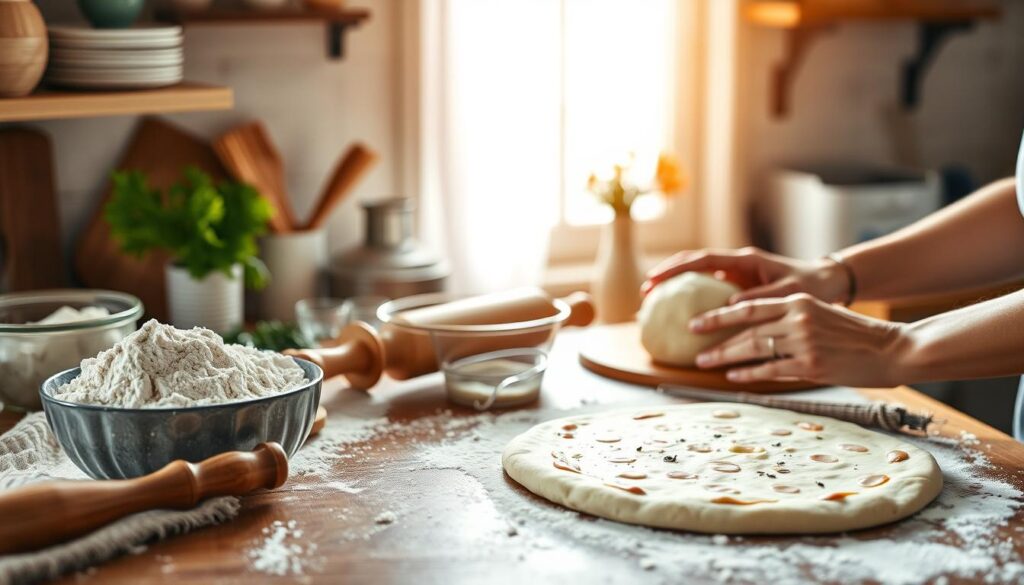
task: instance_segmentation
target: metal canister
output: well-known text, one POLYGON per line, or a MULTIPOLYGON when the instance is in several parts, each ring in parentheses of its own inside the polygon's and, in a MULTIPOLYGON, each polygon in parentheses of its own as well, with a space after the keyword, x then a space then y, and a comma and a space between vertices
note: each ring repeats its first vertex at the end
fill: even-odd
POLYGON ((413 217, 416 203, 408 197, 397 197, 362 203, 366 216, 366 232, 364 244, 340 253, 333 258, 329 271, 333 295, 342 298, 367 295, 378 295, 394 299, 416 294, 443 291, 450 271, 447 262, 422 245, 413 235, 413 217))

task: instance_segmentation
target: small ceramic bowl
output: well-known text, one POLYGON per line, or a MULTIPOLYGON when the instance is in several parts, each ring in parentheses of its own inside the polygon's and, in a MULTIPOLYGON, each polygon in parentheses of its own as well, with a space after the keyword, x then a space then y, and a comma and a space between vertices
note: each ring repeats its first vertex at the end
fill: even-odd
POLYGON ((136 22, 145 4, 145 0, 78 0, 78 6, 88 21, 96 28, 127 28, 136 22))
POLYGON ((243 401, 183 408, 120 408, 67 402, 54 397, 55 390, 80 375, 80 368, 73 368, 49 378, 39 390, 43 407, 50 426, 66 454, 86 474, 95 479, 123 479, 141 476, 158 470, 175 459, 197 462, 227 451, 250 451, 263 442, 278 442, 290 458, 298 449, 311 431, 319 401, 323 375, 319 367, 308 361, 293 358, 306 374, 305 384, 276 395, 243 401))

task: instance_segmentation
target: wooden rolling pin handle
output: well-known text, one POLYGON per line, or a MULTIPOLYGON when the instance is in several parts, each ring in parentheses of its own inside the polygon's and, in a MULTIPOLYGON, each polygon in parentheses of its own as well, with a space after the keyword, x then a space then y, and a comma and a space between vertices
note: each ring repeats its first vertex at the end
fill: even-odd
POLYGON ((218 455, 197 464, 177 460, 153 473, 136 479, 107 481, 54 481, 17 489, 0 497, 0 555, 36 550, 86 534, 121 518, 143 511, 159 508, 187 509, 210 497, 225 495, 241 495, 261 488, 272 489, 284 483, 288 474, 287 455, 277 443, 263 443, 252 452, 231 452, 218 455))
POLYGON ((340 375, 344 376, 352 388, 363 390, 369 390, 380 380, 385 364, 385 352, 383 343, 375 331, 368 324, 356 322, 347 326, 339 335, 340 344, 334 346, 314 349, 286 350, 285 354, 313 362, 323 370, 325 379, 340 375))
POLYGON ((585 292, 578 291, 560 299, 570 306, 571 312, 569 317, 564 325, 567 327, 584 327, 589 325, 594 321, 596 314, 596 310, 591 295, 585 292))

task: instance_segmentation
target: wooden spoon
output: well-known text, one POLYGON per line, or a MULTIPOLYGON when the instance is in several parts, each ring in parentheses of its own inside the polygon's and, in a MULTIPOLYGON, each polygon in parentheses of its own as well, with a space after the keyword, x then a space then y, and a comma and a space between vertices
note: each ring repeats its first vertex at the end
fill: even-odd
POLYGON ((85 481, 53 481, 14 490, 0 497, 0 555, 36 550, 81 536, 129 515, 157 508, 190 509, 207 498, 229 495, 241 495, 260 489, 273 489, 282 485, 288 477, 288 462, 286 454, 279 444, 271 442, 259 444, 253 452, 227 452, 194 464, 179 459, 148 475, 130 480, 85 481))
POLYGON ((351 146, 335 168, 331 178, 325 188, 309 220, 302 229, 307 230, 316 229, 320 227, 326 222, 334 208, 345 198, 355 185, 376 162, 379 158, 377 154, 360 143, 356 143, 351 146))
POLYGON ((271 220, 271 230, 276 233, 289 233, 297 227, 297 221, 291 208, 285 184, 283 162, 279 153, 274 146, 265 127, 261 122, 254 121, 234 128, 221 136, 214 142, 214 148, 219 157, 235 178, 256 188, 265 199, 269 201, 275 212, 271 220))

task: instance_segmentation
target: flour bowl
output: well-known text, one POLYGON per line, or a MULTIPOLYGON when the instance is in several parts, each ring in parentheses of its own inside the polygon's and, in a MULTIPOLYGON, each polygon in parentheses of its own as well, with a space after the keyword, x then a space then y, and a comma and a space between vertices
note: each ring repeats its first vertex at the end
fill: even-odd
POLYGON ((45 382, 39 392, 48 422, 66 454, 86 474, 96 479, 125 479, 148 474, 177 459, 196 462, 227 451, 250 451, 262 442, 278 442, 290 458, 303 443, 311 430, 319 401, 323 375, 319 367, 308 361, 292 358, 305 371, 305 383, 273 396, 221 404, 167 408, 119 408, 67 402, 54 397, 55 390, 80 375, 80 368, 74 368, 53 376, 45 382))

